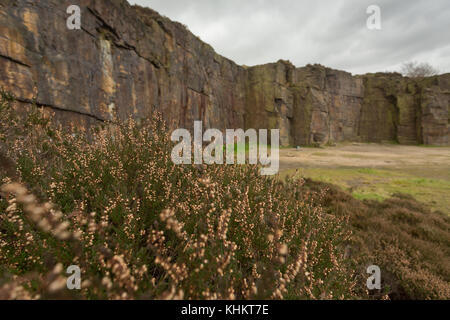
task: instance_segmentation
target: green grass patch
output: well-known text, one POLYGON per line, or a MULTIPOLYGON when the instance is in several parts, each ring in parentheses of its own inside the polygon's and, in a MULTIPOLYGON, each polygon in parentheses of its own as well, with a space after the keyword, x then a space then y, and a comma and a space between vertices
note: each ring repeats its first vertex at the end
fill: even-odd
POLYGON ((418 175, 424 173, 417 170, 417 175, 411 172, 404 172, 400 169, 349 168, 306 168, 297 170, 286 170, 281 173, 281 177, 296 175, 298 178, 303 177, 315 180, 334 184, 351 193, 356 199, 363 200, 367 199, 381 201, 391 198, 396 193, 412 195, 417 200, 426 204, 434 210, 439 210, 450 215, 450 181, 446 179, 432 178, 425 178, 418 175))
POLYGON ((380 202, 385 200, 386 199, 382 196, 378 194, 370 192, 365 193, 363 192, 353 192, 352 194, 355 199, 362 200, 373 200, 378 201, 380 202))
MULTIPOLYGON (((248 154, 251 146, 255 146, 254 144, 251 144, 247 142, 240 142, 232 144, 224 145, 224 152, 231 148, 232 150, 234 147, 234 151, 235 155, 245 152, 247 154, 248 154)), ((262 146, 265 146, 267 151, 271 149, 271 145, 263 145, 257 144, 256 143, 256 147, 259 152, 259 148, 262 146)))

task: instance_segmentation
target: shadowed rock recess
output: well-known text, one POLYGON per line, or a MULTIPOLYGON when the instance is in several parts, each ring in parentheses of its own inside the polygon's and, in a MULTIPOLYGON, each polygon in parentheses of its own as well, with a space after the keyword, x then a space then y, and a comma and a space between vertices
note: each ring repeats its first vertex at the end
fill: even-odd
POLYGON ((34 100, 39 106, 53 110, 58 120, 66 124, 71 122, 86 128, 97 122, 109 120, 115 112, 122 118, 130 116, 143 119, 155 111, 161 111, 171 128, 191 128, 194 120, 203 120, 205 128, 280 128, 282 145, 301 145, 345 141, 379 142, 394 141, 404 144, 449 145, 450 74, 421 79, 410 79, 394 73, 382 73, 353 76, 349 73, 315 65, 298 68, 286 61, 252 67, 242 67, 216 53, 212 47, 203 42, 179 23, 173 22, 150 9, 130 5, 124 0, 39 0, 0 0, 0 85, 15 94, 22 107, 34 100), (68 30, 66 26, 67 6, 78 4, 82 11, 82 30, 68 30))

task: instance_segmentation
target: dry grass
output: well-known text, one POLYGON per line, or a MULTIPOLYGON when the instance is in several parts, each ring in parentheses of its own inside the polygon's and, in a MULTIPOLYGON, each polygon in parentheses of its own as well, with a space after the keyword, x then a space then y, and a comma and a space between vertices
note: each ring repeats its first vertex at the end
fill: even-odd
MULTIPOLYGON (((354 232, 351 243, 348 248, 352 257, 358 266, 379 265, 382 271, 383 286, 392 299, 450 299, 450 217, 436 212, 432 212, 426 207, 409 196, 399 194, 383 202, 366 200, 362 201, 356 199, 347 193, 332 185, 307 180, 305 187, 313 191, 328 189, 325 197, 317 200, 317 204, 323 206, 326 211, 338 215, 350 216, 350 223, 354 232)), ((365 272, 362 266, 361 273, 365 272)))

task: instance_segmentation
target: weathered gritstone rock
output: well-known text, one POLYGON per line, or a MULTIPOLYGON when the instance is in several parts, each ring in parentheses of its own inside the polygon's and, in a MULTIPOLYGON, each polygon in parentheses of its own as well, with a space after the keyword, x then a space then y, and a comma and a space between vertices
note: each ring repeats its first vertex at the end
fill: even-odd
POLYGON ((368 141, 372 142, 393 141, 408 144, 424 143, 445 145, 449 143, 450 74, 420 80, 404 78, 398 74, 372 74, 357 76, 316 65, 297 68, 287 61, 252 67, 242 67, 218 54, 179 23, 173 22, 152 10, 130 5, 124 0, 84 0, 72 1, 50 0, 0 0, 0 85, 13 92, 23 105, 34 101, 40 106, 54 111, 57 119, 65 123, 71 122, 86 128, 97 122, 111 119, 115 113, 121 118, 145 118, 155 111, 161 112, 171 128, 191 128, 195 120, 203 120, 204 128, 213 127, 222 130, 230 128, 280 129, 282 145, 300 145, 344 141, 368 141), (66 8, 74 3, 82 8, 82 30, 68 30, 66 26, 66 8))
POLYGON ((245 119, 246 126, 254 128, 281 128, 281 140, 284 145, 301 145, 313 143, 322 143, 330 141, 357 140, 358 124, 363 96, 363 83, 361 79, 353 77, 348 73, 322 67, 317 65, 300 68, 296 68, 288 62, 280 61, 278 63, 248 68, 247 111, 252 110, 245 119))

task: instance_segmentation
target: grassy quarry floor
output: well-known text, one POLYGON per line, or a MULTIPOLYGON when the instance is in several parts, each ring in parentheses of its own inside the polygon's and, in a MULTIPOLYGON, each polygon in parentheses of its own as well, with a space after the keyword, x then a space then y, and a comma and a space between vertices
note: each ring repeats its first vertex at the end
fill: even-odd
POLYGON ((349 192, 357 199, 362 200, 366 199, 382 201, 397 193, 408 194, 433 209, 450 215, 450 147, 434 147, 370 144, 349 143, 338 145, 334 147, 289 149, 280 150, 280 177, 290 176, 303 177, 334 184, 349 192))

